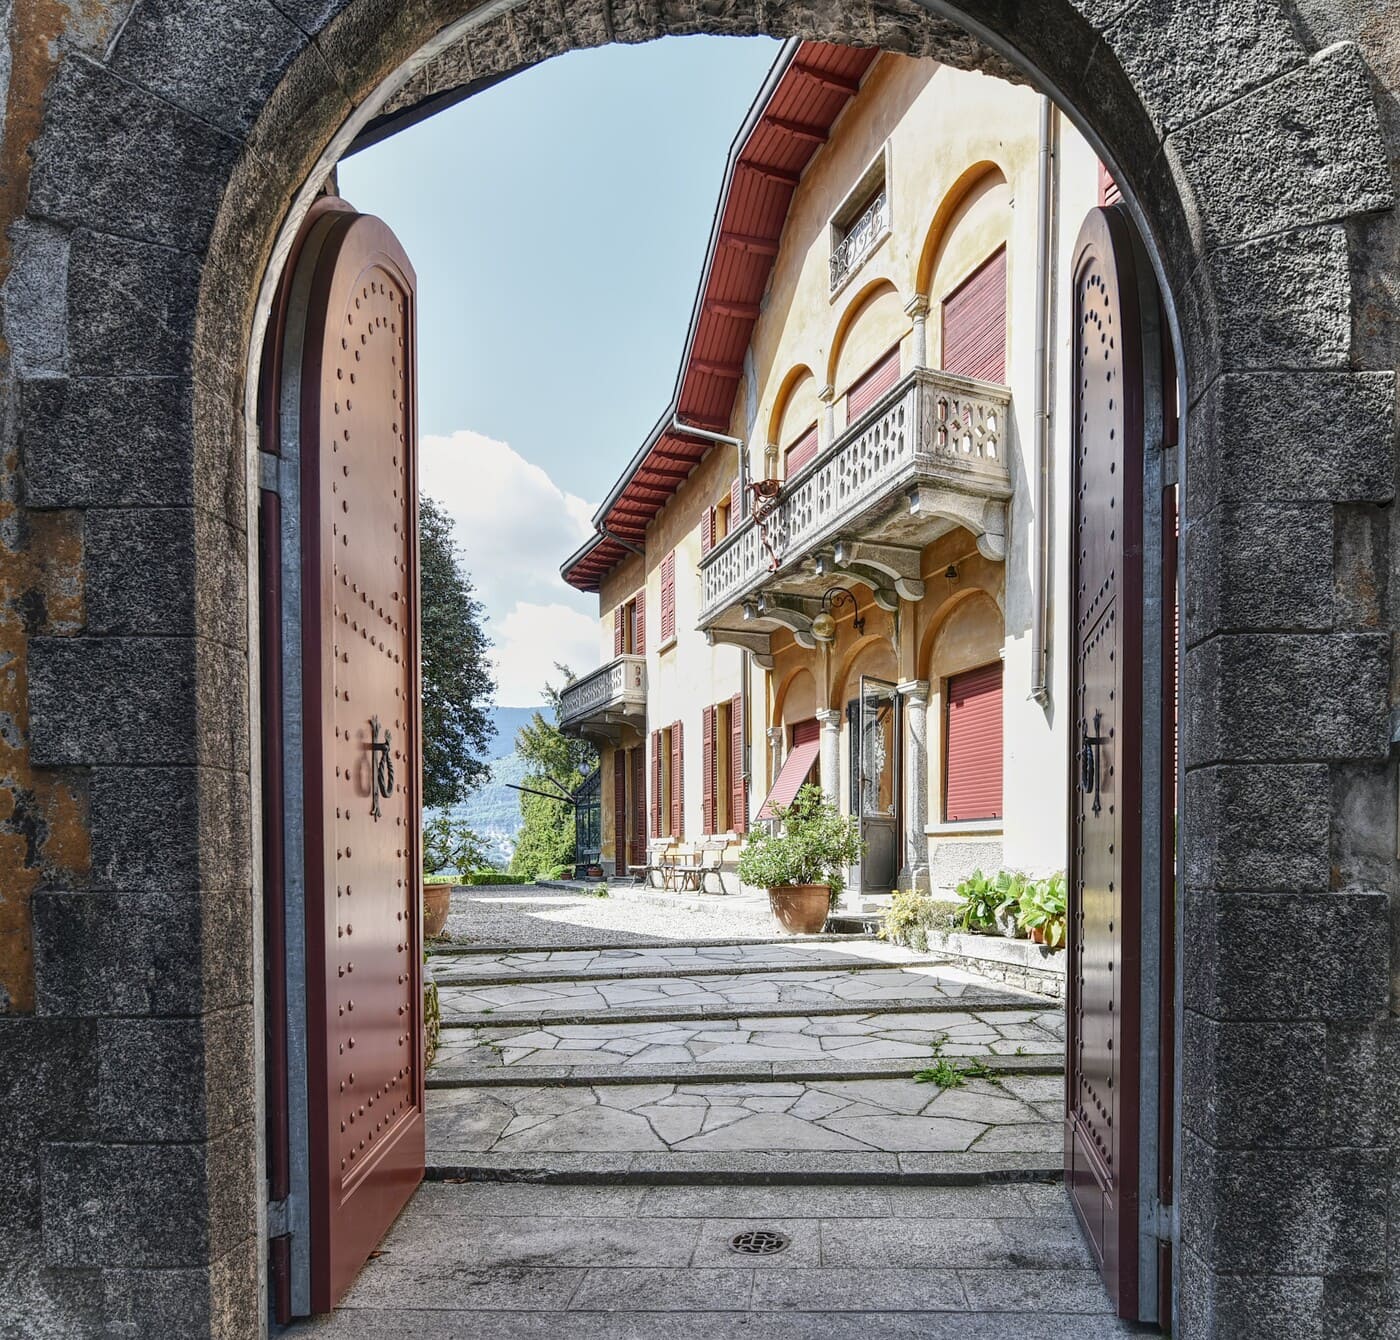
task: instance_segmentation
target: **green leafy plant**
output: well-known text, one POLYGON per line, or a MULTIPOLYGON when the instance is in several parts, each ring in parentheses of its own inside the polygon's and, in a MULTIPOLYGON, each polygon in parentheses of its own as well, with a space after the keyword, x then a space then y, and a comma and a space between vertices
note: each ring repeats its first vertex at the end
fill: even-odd
POLYGON ((471 886, 489 886, 493 885, 510 886, 526 885, 533 882, 532 877, 525 875, 513 875, 493 870, 475 872, 465 878, 462 882, 471 886))
POLYGON ((1018 873, 1002 870, 990 878, 979 869, 955 887, 961 905, 954 921, 959 930, 972 932, 995 933, 1003 922, 1014 918, 1027 882, 1025 876, 1018 873))
POLYGON ((485 864, 487 847, 473 830, 464 823, 442 812, 428 820, 423 829, 422 854, 424 875, 429 878, 451 872, 465 877, 485 864))
POLYGON ((743 883, 767 889, 795 885, 828 885, 833 907, 845 886, 845 868, 859 860, 864 848, 856 819, 841 816, 835 805, 823 796, 819 788, 809 783, 803 786, 790 806, 778 807, 779 831, 754 830, 739 858, 738 873, 743 883))
POLYGON ((983 1061, 973 1058, 962 1061, 954 1061, 942 1056, 943 1042, 938 1042, 933 1049, 933 1065, 915 1072, 913 1079, 919 1083, 931 1083, 944 1090, 963 1087, 968 1079, 993 1077, 994 1072, 983 1061))
POLYGON ((932 914, 934 901, 930 895, 915 889, 895 891, 889 905, 884 912, 878 932, 878 938, 900 944, 908 943, 910 937, 915 928, 926 927, 932 914))
POLYGON ((1067 936, 1067 879, 1062 871, 1040 880, 1028 881, 1020 897, 1017 924, 1023 930, 1040 932, 1046 945, 1052 948, 1063 947, 1067 936))

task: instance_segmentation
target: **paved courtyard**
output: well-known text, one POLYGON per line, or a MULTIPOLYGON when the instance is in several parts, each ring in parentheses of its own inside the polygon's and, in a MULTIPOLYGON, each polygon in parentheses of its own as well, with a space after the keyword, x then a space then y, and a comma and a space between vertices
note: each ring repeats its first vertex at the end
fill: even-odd
POLYGON ((1113 1318, 1058 1179, 1062 1155, 1063 1015, 1056 1003, 982 979, 954 961, 853 937, 788 940, 748 918, 728 927, 707 911, 704 936, 661 896, 626 903, 525 890, 475 891, 455 904, 456 941, 430 957, 443 1003, 444 1037, 428 1088, 428 1179, 334 1316, 300 1328, 331 1340, 410 1337, 492 1340, 555 1335, 560 1318, 583 1340, 699 1339, 738 1333, 764 1340, 922 1336, 993 1340, 1089 1340, 1137 1333, 1113 1318), (781 1249, 761 1256, 734 1249, 739 1236, 756 1230, 781 1249), (634 912, 644 935, 599 921, 598 906, 616 923, 634 912), (940 1064, 949 1086, 913 1078, 940 1064), (497 944, 503 926, 529 939, 497 944))

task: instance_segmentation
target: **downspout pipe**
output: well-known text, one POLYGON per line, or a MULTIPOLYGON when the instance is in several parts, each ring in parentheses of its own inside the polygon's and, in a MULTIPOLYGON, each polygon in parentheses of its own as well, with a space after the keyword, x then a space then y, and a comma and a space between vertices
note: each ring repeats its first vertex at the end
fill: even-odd
POLYGON ((611 531, 601 523, 595 523, 596 532, 602 537, 615 543, 635 555, 645 557, 645 550, 611 531))
POLYGON ((1051 231, 1056 165, 1053 147, 1054 107, 1049 97, 1042 96, 1039 121, 1035 330, 1036 336, 1033 411, 1034 436, 1033 579, 1031 698, 1045 707, 1050 702, 1046 635, 1049 613, 1050 585, 1051 416, 1050 407, 1050 287, 1052 280, 1051 231))

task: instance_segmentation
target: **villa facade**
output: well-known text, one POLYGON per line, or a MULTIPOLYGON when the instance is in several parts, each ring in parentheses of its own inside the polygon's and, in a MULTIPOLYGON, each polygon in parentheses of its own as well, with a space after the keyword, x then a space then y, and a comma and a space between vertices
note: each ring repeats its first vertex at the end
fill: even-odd
POLYGON ((925 60, 806 42, 783 50, 732 149, 674 399, 598 510, 595 535, 563 565, 565 580, 600 597, 600 668, 565 691, 563 726, 601 748, 601 844, 585 856, 619 875, 677 849, 719 866, 728 891, 742 836, 810 778, 860 820, 867 849, 849 896, 864 905, 902 887, 948 889, 975 867, 1045 873, 1065 866, 1068 638, 1054 616, 1068 601, 1067 513, 1071 314, 1065 298, 1079 220, 1115 192, 1086 141, 1033 90, 925 60))

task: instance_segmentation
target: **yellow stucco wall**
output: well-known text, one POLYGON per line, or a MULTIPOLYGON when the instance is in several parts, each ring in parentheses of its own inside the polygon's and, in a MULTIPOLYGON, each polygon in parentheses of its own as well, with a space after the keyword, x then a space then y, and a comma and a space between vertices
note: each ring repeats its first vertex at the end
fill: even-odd
MULTIPOLYGON (((751 811, 772 783, 769 725, 805 719, 821 706, 843 710, 851 681, 863 672, 902 681, 928 679, 929 844, 941 843, 943 688, 948 675, 998 657, 1004 661, 1004 821, 1001 832, 955 834, 958 843, 985 841, 1009 866, 1042 872, 1064 865, 1067 660, 1050 616, 1050 709, 1031 699, 1032 517, 1034 490, 1028 467, 1034 380, 1039 96, 1029 89, 887 53, 879 59, 797 187, 750 347, 750 376, 734 397, 730 432, 745 441, 754 478, 781 470, 781 453, 816 421, 822 448, 846 428, 845 392, 873 363, 898 344, 904 373, 914 365, 915 341, 911 302, 927 299, 927 362, 940 366, 942 300, 1001 246, 1008 252, 1007 379, 1014 397, 1005 447, 1013 483, 1006 562, 987 561, 964 530, 945 535, 923 550, 926 596, 892 615, 876 607, 867 587, 855 586, 866 628, 858 646, 845 609, 834 646, 803 651, 786 634, 775 635, 773 671, 750 670, 751 811), (887 169, 891 232, 833 294, 830 287, 831 221, 882 155, 887 169)), ((701 710, 740 691, 742 657, 735 647, 710 647, 698 631, 700 528, 703 512, 726 494, 739 465, 735 448, 719 445, 709 453, 648 529, 646 559, 629 558, 605 580, 600 599, 600 658, 612 659, 612 610, 646 582, 649 729, 685 722, 685 838, 701 841, 701 710), (660 648, 660 564, 676 550, 677 640, 660 648)), ((1097 160, 1076 132, 1057 116, 1054 289, 1064 295, 1078 222, 1097 201, 1097 160)), ((1063 516, 1068 479, 1069 311, 1064 299, 1053 304, 1052 499, 1063 516)), ((1052 521, 1051 604, 1063 609, 1068 587, 1065 525, 1052 521)), ((843 723, 841 792, 844 805, 847 750, 843 723)), ((611 762, 605 759, 604 798, 611 802, 611 762)), ((611 850, 611 819, 605 815, 605 853, 611 850)))

